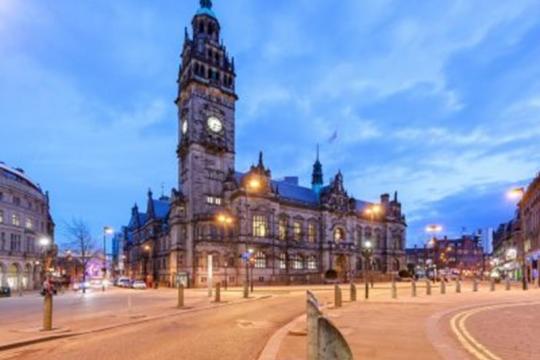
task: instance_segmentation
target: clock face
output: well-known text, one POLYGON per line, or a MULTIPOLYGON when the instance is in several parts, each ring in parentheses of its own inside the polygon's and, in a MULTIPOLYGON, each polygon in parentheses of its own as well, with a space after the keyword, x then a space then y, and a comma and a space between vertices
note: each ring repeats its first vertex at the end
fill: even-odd
POLYGON ((214 116, 210 116, 207 121, 207 125, 210 130, 215 133, 218 133, 222 131, 223 127, 221 120, 214 116))
POLYGON ((188 124, 187 120, 184 120, 182 123, 182 133, 185 135, 187 132, 188 128, 188 124))

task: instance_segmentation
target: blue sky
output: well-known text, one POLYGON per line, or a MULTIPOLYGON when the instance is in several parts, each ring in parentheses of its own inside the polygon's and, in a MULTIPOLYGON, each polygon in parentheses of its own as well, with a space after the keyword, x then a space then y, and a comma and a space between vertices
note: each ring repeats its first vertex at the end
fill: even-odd
MULTIPOLYGON (((237 109, 237 169, 246 169, 263 149, 274 176, 297 175, 308 185, 317 142, 320 146, 326 181, 341 168, 349 193, 362 200, 376 200, 381 193, 398 190, 409 222, 408 245, 425 242, 424 225, 441 222, 449 235, 497 225, 512 216, 514 206, 503 197, 506 189, 527 183, 540 168, 540 3, 536 0, 493 1, 473 0, 436 1, 336 0, 214 0, 214 8, 222 24, 224 40, 237 65, 237 88, 240 98, 237 109), (334 142, 327 141, 336 130, 339 135, 334 142)), ((176 79, 184 29, 199 5, 197 0, 79 0, 0 0, 0 160, 23 168, 51 194, 54 218, 59 225, 58 240, 62 241, 61 224, 75 216, 87 220, 96 234, 105 223, 118 227, 128 221, 133 202, 144 204, 149 186, 159 195, 162 184, 168 192, 177 182, 176 144, 177 122, 175 105, 176 79)))

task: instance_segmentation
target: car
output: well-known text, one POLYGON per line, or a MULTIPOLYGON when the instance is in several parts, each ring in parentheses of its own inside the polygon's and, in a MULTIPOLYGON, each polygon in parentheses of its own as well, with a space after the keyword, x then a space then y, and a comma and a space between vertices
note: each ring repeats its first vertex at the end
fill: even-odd
POLYGON ((116 282, 116 286, 118 287, 125 288, 129 288, 131 286, 131 282, 130 279, 126 278, 119 278, 116 282))
POLYGON ((76 291, 83 290, 83 289, 87 290, 91 288, 90 286, 90 282, 86 281, 88 282, 77 282, 73 284, 73 290, 76 291))
POLYGON ((132 282, 131 287, 131 288, 135 289, 139 289, 143 290, 147 288, 146 283, 144 281, 140 280, 136 280, 132 282))

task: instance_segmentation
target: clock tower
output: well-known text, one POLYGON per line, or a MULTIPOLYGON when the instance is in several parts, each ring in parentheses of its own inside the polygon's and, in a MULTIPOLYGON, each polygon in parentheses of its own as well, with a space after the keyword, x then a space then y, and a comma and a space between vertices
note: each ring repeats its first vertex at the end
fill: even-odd
POLYGON ((192 38, 186 27, 178 81, 179 91, 176 103, 178 108, 180 139, 178 148, 179 168, 179 183, 187 203, 187 219, 211 217, 215 209, 223 204, 223 183, 228 172, 234 170, 235 152, 235 104, 238 98, 235 92, 235 80, 234 59, 231 59, 220 37, 220 24, 213 10, 211 0, 200 0, 200 7, 192 21, 192 38))

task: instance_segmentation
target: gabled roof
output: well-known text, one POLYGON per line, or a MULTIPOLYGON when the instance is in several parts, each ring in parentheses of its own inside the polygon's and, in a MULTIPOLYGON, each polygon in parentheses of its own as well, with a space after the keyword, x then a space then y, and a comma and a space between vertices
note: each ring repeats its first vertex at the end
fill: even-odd
POLYGON ((166 219, 168 216, 170 209, 170 203, 168 198, 163 197, 159 199, 153 200, 155 215, 157 219, 166 219))

